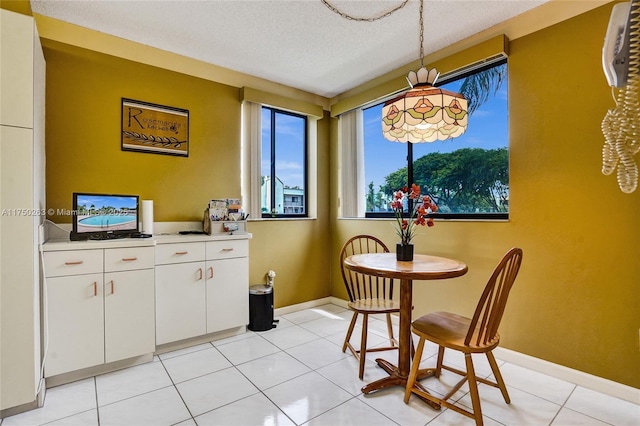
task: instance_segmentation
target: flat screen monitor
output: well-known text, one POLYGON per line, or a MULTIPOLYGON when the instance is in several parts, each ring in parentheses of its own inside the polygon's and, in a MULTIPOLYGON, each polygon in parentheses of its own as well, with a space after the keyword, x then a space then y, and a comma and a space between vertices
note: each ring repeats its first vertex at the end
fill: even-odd
POLYGON ((73 211, 71 240, 124 238, 139 233, 139 196, 134 195, 101 194, 89 193, 73 193, 73 211))

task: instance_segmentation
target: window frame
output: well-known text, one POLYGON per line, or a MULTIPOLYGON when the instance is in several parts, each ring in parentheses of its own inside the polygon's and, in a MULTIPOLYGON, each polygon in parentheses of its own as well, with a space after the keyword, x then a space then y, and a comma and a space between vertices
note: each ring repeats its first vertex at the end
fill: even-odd
MULTIPOLYGON (((269 133, 270 141, 270 186, 269 190, 272 195, 270 199, 269 212, 262 212, 262 204, 260 203, 261 218, 265 219, 284 218, 308 218, 309 217, 309 119, 307 115, 296 113, 265 105, 260 105, 261 115, 264 110, 270 111, 270 118, 271 128, 269 133), (276 117, 278 114, 291 116, 302 119, 304 123, 303 136, 303 158, 304 176, 303 181, 304 189, 303 201, 304 213, 286 214, 272 213, 275 207, 275 197, 273 196, 276 192, 276 165, 276 117)), ((263 130, 263 126, 261 124, 261 134, 263 130)), ((260 172, 261 178, 263 177, 262 172, 260 172)))
MULTIPOLYGON (((452 220, 476 220, 503 221, 509 219, 510 209, 506 212, 463 213, 432 213, 427 216, 429 217, 452 220)), ((437 82, 435 86, 437 87, 463 79, 470 75, 474 74, 505 64, 507 65, 507 77, 508 75, 508 58, 505 57, 473 68, 461 73, 457 73, 446 76, 437 82)), ((407 142, 407 186, 410 187, 411 183, 415 181, 413 178, 413 164, 415 160, 413 156, 413 146, 414 144, 407 142)), ((394 212, 390 211, 386 212, 367 212, 365 209, 364 218, 394 218, 394 212)), ((379 105, 398 95, 394 94, 382 100, 362 107, 363 110, 379 105)), ((510 154, 510 138, 506 153, 510 154)), ((510 177, 510 162, 508 162, 508 172, 510 177)), ((509 195, 512 187, 509 184, 509 195)), ((508 90, 508 76, 507 78, 507 92, 508 90)), ((507 112, 510 110, 507 105, 507 112)))

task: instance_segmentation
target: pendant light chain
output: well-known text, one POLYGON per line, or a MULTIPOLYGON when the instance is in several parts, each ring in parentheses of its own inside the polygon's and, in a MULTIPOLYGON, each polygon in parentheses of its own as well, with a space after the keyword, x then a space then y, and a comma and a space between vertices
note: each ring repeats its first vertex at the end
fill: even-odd
MULTIPOLYGON (((399 5, 389 11, 385 12, 378 16, 366 18, 360 17, 355 17, 341 11, 327 0, 321 0, 324 5, 332 11, 337 14, 346 19, 361 22, 373 22, 389 16, 395 12, 403 8, 407 4, 409 0, 405 0, 399 5)), ((422 7, 422 0, 421 1, 421 9, 422 7)))
POLYGON ((419 40, 420 44, 420 49, 419 47, 420 54, 420 58, 421 68, 424 68, 424 30, 423 9, 423 5, 424 1, 420 0, 419 16, 420 34, 419 40))

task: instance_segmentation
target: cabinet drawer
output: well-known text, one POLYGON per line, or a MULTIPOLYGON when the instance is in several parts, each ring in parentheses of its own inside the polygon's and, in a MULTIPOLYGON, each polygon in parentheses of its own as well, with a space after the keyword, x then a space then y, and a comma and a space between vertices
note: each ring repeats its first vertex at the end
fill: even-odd
POLYGON ((227 240, 225 241, 211 241, 206 243, 206 250, 207 260, 244 257, 248 257, 248 240, 227 240))
POLYGON ((112 272, 153 268, 155 263, 154 260, 154 247, 132 247, 130 248, 123 248, 105 249, 104 256, 104 264, 105 272, 112 272))
POLYGON ((190 243, 183 243, 161 244, 156 247, 155 255, 157 265, 166 264, 182 263, 186 262, 201 261, 205 260, 205 242, 192 242, 190 243))
POLYGON ((97 249, 95 250, 82 250, 62 251, 48 252, 44 253, 45 276, 50 277, 96 273, 103 273, 103 250, 97 249))

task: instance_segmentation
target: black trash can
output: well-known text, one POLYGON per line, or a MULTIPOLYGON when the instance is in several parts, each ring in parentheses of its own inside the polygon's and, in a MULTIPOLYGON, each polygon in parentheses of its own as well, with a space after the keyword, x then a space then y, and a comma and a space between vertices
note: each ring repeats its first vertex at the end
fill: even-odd
POLYGON ((253 331, 264 331, 269 330, 275 327, 274 320, 273 293, 273 287, 263 284, 250 286, 249 292, 249 312, 250 316, 248 328, 253 331))

